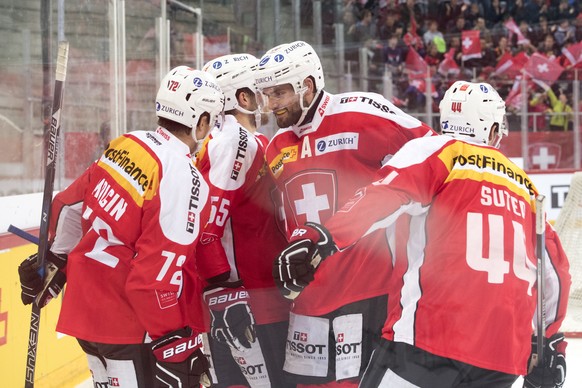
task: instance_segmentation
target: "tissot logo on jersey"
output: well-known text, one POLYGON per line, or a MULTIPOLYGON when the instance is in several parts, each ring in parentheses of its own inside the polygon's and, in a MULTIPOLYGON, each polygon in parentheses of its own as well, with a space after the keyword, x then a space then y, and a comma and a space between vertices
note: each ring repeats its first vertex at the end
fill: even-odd
POLYGON ((292 162, 297 160, 298 152, 298 146, 292 146, 290 147, 286 147, 281 149, 281 153, 275 157, 269 166, 273 175, 277 177, 281 174, 283 166, 286 163, 292 162))
POLYGON ((198 172, 194 166, 190 164, 190 170, 192 177, 191 185, 192 184, 190 196, 188 209, 189 209, 187 222, 186 225, 186 231, 189 233, 194 233, 195 227, 196 216, 195 210, 197 210, 199 206, 199 200, 200 188, 201 184, 200 179, 198 172))
POLYGON ((149 187, 149 178, 135 162, 131 158, 130 151, 122 149, 109 148, 105 153, 104 156, 107 160, 112 162, 116 166, 138 184, 140 188, 144 191, 149 187))
POLYGON ((350 97, 344 97, 340 100, 340 104, 349 103, 359 101, 367 104, 372 106, 377 109, 381 110, 383 112, 395 114, 395 112, 389 106, 374 100, 370 97, 366 96, 352 96, 350 97))
POLYGON ((357 150, 358 146, 359 134, 355 132, 345 132, 321 138, 315 140, 316 148, 315 154, 320 155, 332 152, 343 150, 357 150))
POLYGON ((242 166, 242 162, 246 155, 248 143, 248 133, 241 127, 239 127, 239 138, 236 157, 233 166, 231 173, 231 180, 237 180, 240 171, 242 166))

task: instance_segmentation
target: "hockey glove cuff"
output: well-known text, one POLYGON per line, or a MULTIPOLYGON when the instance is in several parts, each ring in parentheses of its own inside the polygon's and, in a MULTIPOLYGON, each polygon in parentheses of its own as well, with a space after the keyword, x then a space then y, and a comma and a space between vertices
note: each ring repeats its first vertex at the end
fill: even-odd
POLYGON ((151 348, 156 360, 156 369, 155 371, 156 379, 160 381, 163 386, 172 387, 198 387, 200 383, 206 387, 210 387, 209 370, 209 363, 202 351, 202 335, 193 331, 190 327, 186 327, 170 333, 156 340, 151 343, 151 348))
POLYGON ((211 325, 211 335, 215 340, 225 343, 236 350, 243 351, 251 348, 251 344, 256 341, 255 320, 249 305, 249 293, 242 285, 241 281, 236 282, 223 282, 212 285, 206 288, 204 294, 204 299, 209 309, 212 318, 211 325))
POLYGON ((297 228, 293 231, 289 244, 279 255, 275 260, 273 266, 273 275, 275 282, 284 296, 289 299, 295 299, 299 294, 314 278, 314 274, 322 260, 338 251, 338 250, 329 232, 321 225, 315 223, 307 222, 303 227, 297 228))
MULTIPOLYGON (((547 339, 544 349, 544 360, 538 360, 537 366, 533 366, 527 376, 524 377, 524 387, 529 388, 561 388, 564 384, 566 373, 566 369, 565 352, 567 343, 564 339, 564 333, 558 333, 547 339)), ((537 336, 532 337, 532 355, 528 364, 531 364, 533 357, 537 352, 537 336)))

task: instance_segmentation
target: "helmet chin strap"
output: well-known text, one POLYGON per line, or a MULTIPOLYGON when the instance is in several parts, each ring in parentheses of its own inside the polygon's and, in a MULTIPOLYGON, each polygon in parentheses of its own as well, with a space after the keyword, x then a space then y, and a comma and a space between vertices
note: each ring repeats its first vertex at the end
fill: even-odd
POLYGON ((311 102, 306 108, 304 105, 304 96, 305 92, 309 89, 305 86, 304 86, 296 93, 299 94, 300 103, 300 106, 302 110, 302 114, 295 125, 300 125, 306 117, 307 113, 317 100, 317 98, 321 92, 321 90, 320 90, 315 93, 311 102))
POLYGON ((242 107, 237 103, 236 105, 235 103, 234 109, 244 114, 254 115, 256 127, 257 130, 261 125, 261 113, 260 108, 257 107, 257 109, 253 111, 250 111, 242 107))

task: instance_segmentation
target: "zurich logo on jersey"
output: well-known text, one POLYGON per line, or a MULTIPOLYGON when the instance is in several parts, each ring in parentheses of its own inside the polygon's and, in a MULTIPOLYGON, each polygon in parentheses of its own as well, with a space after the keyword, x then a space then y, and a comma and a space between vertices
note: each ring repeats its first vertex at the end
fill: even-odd
POLYGON ((270 58, 271 57, 267 56, 265 57, 260 61, 259 66, 262 66, 268 62, 270 58))
POLYGON ((441 124, 442 129, 448 129, 449 125, 448 121, 443 121, 441 124))
POLYGON ((283 55, 281 54, 277 54, 274 58, 275 61, 277 62, 281 62, 285 59, 283 55))
POLYGON ((488 89, 485 85, 480 85, 480 88, 483 93, 488 93, 489 90, 488 89))
POLYGON ((215 69, 220 69, 222 67, 222 63, 219 61, 215 62, 214 62, 212 66, 215 69))
POLYGON ((160 111, 161 107, 160 103, 158 102, 156 102, 156 111, 160 111))
POLYGON ((321 152, 325 151, 326 147, 326 142, 324 140, 317 142, 317 146, 316 146, 318 151, 321 152))
POLYGON ((201 87, 203 84, 202 80, 198 77, 197 77, 193 79, 193 82, 194 86, 199 87, 201 87))

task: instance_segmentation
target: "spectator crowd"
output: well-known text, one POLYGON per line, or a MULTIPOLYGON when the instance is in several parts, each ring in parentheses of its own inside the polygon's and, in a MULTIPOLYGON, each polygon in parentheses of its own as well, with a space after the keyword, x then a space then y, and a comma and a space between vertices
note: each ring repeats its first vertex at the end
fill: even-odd
MULTIPOLYGON (((393 82, 393 98, 395 103, 412 112, 426 111, 426 78, 430 73, 434 112, 438 112, 438 104, 447 88, 457 79, 491 82, 506 100, 510 112, 519 111, 522 103, 519 84, 524 68, 528 87, 528 111, 535 113, 530 121, 539 129, 566 130, 571 127, 572 101, 572 83, 576 70, 582 68, 582 6, 577 0, 517 0, 513 1, 483 0, 344 0, 342 12, 346 49, 346 59, 357 64, 361 47, 368 51, 368 73, 370 79, 379 79, 386 69, 391 73, 393 82), (536 74, 535 68, 540 64, 551 69, 547 74, 536 74)), ((370 82, 375 91, 381 92, 381 82, 370 82)))

